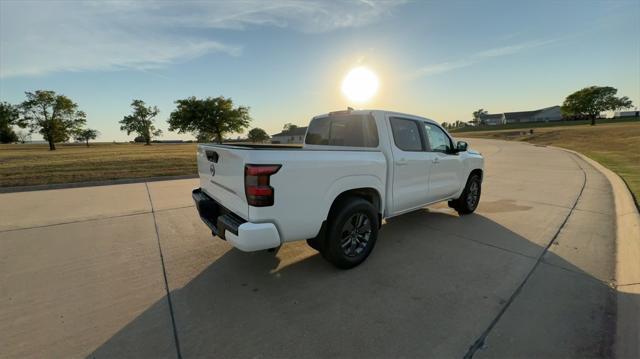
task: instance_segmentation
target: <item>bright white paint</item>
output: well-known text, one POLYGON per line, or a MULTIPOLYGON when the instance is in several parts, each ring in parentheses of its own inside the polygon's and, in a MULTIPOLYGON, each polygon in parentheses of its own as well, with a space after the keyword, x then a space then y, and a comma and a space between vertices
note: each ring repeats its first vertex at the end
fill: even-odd
MULTIPOLYGON (((378 148, 362 148, 320 145, 306 145, 299 149, 270 148, 264 149, 226 145, 203 144, 198 147, 198 167, 201 189, 216 201, 252 224, 256 223, 273 225, 275 232, 261 226, 258 230, 239 231, 239 238, 232 236, 230 242, 244 250, 254 250, 272 248, 276 239, 281 243, 312 238, 318 234, 322 224, 327 218, 331 205, 340 194, 353 189, 366 188, 374 189, 380 197, 379 211, 384 219, 433 203, 458 198, 463 190, 470 172, 475 169, 483 169, 484 160, 480 154, 471 150, 454 154, 448 154, 424 151, 418 152, 405 152, 396 147, 389 122, 391 117, 399 117, 438 125, 434 121, 421 117, 393 112, 373 110, 351 111, 355 115, 373 115, 376 124, 379 138, 378 148), (274 188, 275 198, 273 207, 254 207, 247 204, 244 189, 244 164, 281 164, 280 170, 270 178, 270 185, 274 188), (216 151, 220 157, 215 165, 215 175, 211 176, 211 164, 204 153, 207 149, 216 151)), ((315 118, 331 116, 326 113, 315 118)))

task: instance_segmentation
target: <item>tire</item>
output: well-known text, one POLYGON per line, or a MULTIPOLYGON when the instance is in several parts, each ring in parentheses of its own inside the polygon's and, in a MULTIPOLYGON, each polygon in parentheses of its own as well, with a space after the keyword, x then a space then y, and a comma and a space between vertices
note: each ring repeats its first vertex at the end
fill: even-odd
POLYGON ((321 251, 320 247, 320 243, 319 243, 317 238, 314 238, 310 239, 306 239, 308 246, 320 252, 321 251))
POLYGON ((458 199, 449 202, 449 206, 457 211, 461 215, 469 214, 474 212, 479 204, 481 193, 481 180, 479 175, 473 173, 468 179, 465 187, 461 195, 458 199))
POLYGON ((323 257, 337 267, 343 269, 349 269, 359 265, 367 258, 373 249, 377 238, 379 225, 377 211, 371 203, 359 197, 348 197, 340 203, 338 208, 333 211, 328 222, 326 237, 321 250, 323 257))

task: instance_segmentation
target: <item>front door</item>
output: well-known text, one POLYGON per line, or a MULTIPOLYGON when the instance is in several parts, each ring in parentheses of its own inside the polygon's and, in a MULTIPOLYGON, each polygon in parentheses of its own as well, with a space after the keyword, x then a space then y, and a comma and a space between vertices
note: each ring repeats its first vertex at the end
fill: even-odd
POLYGON ((421 121, 395 117, 391 117, 390 122, 394 144, 392 146, 394 175, 393 180, 393 197, 392 214, 398 214, 421 206, 428 202, 429 170, 435 154, 425 151, 425 146, 420 129, 421 121))
POLYGON ((424 128, 430 152, 434 155, 429 180, 429 187, 428 202, 433 202, 448 199, 459 191, 461 184, 464 185, 464 179, 459 177, 462 175, 463 165, 459 155, 453 151, 453 143, 449 136, 438 126, 432 123, 424 122, 424 128))

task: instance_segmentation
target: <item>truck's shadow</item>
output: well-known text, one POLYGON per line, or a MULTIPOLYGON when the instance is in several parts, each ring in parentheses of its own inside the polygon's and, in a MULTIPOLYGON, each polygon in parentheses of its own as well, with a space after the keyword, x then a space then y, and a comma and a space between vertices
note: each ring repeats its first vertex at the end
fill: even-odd
MULTIPOLYGON (((278 270, 279 256, 264 252, 249 254, 230 249, 184 286, 170 292, 182 357, 406 357, 460 357, 495 317, 535 263, 535 259, 515 253, 541 253, 542 248, 482 215, 459 217, 450 213, 424 210, 399 217, 384 226, 374 253, 362 266, 348 272, 335 269, 302 243, 291 244, 282 249, 291 253, 309 251, 303 259, 278 270), (508 251, 497 248, 507 243, 508 251)), ((609 357, 615 334, 615 289, 549 251, 544 260, 555 264, 540 265, 489 338, 489 348, 505 344, 511 347, 510 356, 535 355, 592 356, 609 357), (497 338, 498 333, 509 334, 511 338, 497 338), (557 349, 564 344, 568 349, 557 349)), ((167 302, 164 298, 150 307, 92 353, 89 357, 177 357, 167 302)))

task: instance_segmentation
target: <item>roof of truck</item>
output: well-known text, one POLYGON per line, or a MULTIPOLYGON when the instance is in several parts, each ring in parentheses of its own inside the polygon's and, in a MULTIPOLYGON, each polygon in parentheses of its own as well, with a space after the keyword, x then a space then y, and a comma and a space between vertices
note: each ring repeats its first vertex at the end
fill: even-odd
POLYGON ((387 110, 373 109, 348 109, 346 110, 342 110, 332 111, 328 113, 323 114, 313 117, 323 117, 336 114, 366 114, 370 113, 375 112, 383 114, 410 117, 418 118, 428 120, 433 122, 437 122, 434 120, 423 116, 405 113, 387 110))

